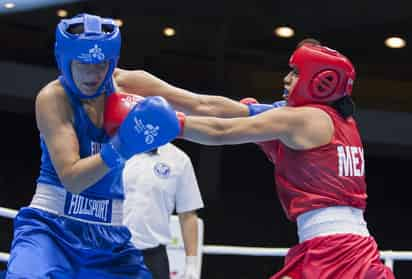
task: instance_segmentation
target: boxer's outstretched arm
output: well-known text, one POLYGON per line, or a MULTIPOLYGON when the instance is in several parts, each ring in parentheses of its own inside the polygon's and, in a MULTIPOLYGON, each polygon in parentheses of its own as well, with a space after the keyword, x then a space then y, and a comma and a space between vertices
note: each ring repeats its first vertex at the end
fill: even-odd
POLYGON ((80 160, 78 139, 72 124, 72 112, 68 100, 64 102, 65 94, 59 86, 51 83, 41 90, 36 99, 36 118, 37 126, 46 143, 54 167, 62 183, 68 191, 75 193, 79 193, 95 183, 107 173, 109 169, 98 154, 80 160))
POLYGON ((139 70, 132 71, 117 69, 114 75, 117 85, 128 93, 132 93, 143 96, 162 96, 177 110, 181 111, 189 115, 212 116, 226 118, 248 116, 249 111, 247 106, 229 98, 221 96, 213 95, 196 94, 187 90, 176 87, 162 80, 147 72, 139 70))
POLYGON ((270 110, 252 117, 247 117, 227 119, 208 117, 187 116, 185 120, 184 129, 182 138, 195 142, 207 145, 229 145, 247 143, 264 142, 274 140, 280 140, 286 145, 294 149, 307 149, 317 147, 329 143, 333 134, 333 124, 328 115, 319 109, 309 108, 292 108, 287 107, 283 108, 270 110))

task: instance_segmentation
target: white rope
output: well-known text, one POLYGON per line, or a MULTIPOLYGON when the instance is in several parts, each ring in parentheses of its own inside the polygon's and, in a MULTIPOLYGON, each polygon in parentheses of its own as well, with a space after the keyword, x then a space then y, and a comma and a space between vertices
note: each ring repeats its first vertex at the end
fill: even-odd
POLYGON ((0 207, 0 216, 12 219, 16 216, 18 211, 16 210, 10 209, 8 208, 0 207))
MULTIPOLYGON (((229 255, 252 256, 285 256, 289 248, 273 248, 251 247, 228 246, 210 245, 204 245, 202 251, 204 254, 215 255, 229 255)), ((412 251, 395 251, 390 250, 386 251, 380 251, 380 257, 385 260, 388 266, 392 268, 394 260, 401 261, 407 261, 412 260, 412 251)), ((7 262, 9 255, 8 253, 0 252, 0 262, 7 262)))
POLYGON ((203 254, 222 255, 235 255, 258 256, 283 256, 287 254, 288 248, 272 248, 250 247, 227 246, 210 245, 203 245, 203 254))
MULTIPOLYGON (((251 247, 228 246, 220 245, 204 245, 201 251, 205 254, 216 255, 231 255, 254 256, 274 256, 281 257, 286 255, 288 248, 273 248, 251 247)), ((400 261, 412 261, 412 251, 396 251, 388 250, 386 251, 380 251, 380 256, 385 262, 385 264, 393 270, 393 265, 395 260, 400 261)), ((0 217, 3 217, 13 219, 16 215, 18 211, 8 208, 0 207, 0 217)), ((0 252, 0 262, 7 262, 9 257, 9 253, 0 252)))
MULTIPOLYGON (((3 217, 11 219, 14 219, 17 214, 18 211, 17 210, 1 207, 0 208, 0 216, 3 217)), ((8 253, 0 252, 0 262, 7 262, 9 258, 9 254, 8 253)))
MULTIPOLYGON (((285 256, 289 248, 272 248, 250 247, 229 246, 209 245, 203 245, 203 254, 222 255, 235 255, 258 256, 285 256)), ((397 251, 388 250, 384 251, 380 251, 380 257, 383 259, 391 259, 401 261, 407 261, 412 260, 412 251, 397 251)))
POLYGON ((7 262, 9 258, 9 254, 8 253, 0 252, 0 262, 7 262))
POLYGON ((407 261, 412 260, 412 251, 397 251, 388 250, 384 251, 380 251, 381 258, 391 258, 397 260, 405 260, 407 261))

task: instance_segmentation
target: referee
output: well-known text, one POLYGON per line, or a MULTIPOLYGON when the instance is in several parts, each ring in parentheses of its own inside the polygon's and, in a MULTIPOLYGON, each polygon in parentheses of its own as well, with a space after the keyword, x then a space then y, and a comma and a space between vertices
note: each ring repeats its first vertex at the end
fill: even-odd
POLYGON ((153 151, 136 155, 127 161, 122 176, 126 198, 124 205, 124 223, 132 233, 132 241, 138 249, 142 250, 145 263, 151 271, 154 279, 170 279, 169 263, 166 251, 166 245, 170 242, 172 237, 169 227, 170 216, 176 209, 181 227, 186 257, 184 279, 199 279, 197 272, 197 252, 198 238, 196 210, 203 207, 203 203, 192 164, 189 157, 180 149, 169 143, 153 151))

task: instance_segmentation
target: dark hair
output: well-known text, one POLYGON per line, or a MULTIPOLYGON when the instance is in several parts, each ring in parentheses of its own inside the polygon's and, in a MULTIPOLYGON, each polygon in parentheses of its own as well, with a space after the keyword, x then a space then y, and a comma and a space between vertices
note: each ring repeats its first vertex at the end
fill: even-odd
POLYGON ((345 119, 349 118, 349 117, 353 116, 353 115, 355 111, 355 104, 350 96, 345 96, 329 104, 332 107, 345 119))
POLYGON ((297 49, 303 45, 306 44, 314 45, 318 46, 322 46, 321 45, 320 41, 317 40, 313 38, 307 38, 301 41, 297 44, 296 49, 297 49))

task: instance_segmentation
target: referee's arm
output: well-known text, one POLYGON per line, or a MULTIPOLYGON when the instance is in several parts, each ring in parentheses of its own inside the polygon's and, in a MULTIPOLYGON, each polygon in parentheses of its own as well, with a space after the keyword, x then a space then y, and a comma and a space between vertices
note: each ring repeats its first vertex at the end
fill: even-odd
POLYGON ((198 237, 197 214, 195 210, 189 211, 178 214, 180 226, 181 228, 184 245, 186 256, 197 256, 198 237))

